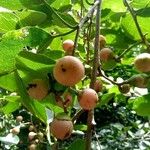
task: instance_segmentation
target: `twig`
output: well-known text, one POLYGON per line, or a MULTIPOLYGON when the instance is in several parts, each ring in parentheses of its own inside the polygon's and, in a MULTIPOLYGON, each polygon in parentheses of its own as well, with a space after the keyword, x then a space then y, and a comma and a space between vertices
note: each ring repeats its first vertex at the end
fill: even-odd
POLYGON ((83 110, 84 109, 80 110, 73 116, 72 120, 73 124, 79 117, 83 112, 86 112, 83 110))
POLYGON ((82 18, 79 24, 78 23, 77 31, 74 42, 74 48, 72 54, 73 56, 75 53, 75 51, 77 47, 77 43, 80 31, 80 30, 84 25, 91 17, 93 13, 93 12, 95 9, 95 8, 99 3, 99 1, 97 0, 94 4, 90 9, 87 14, 83 19, 82 18))
POLYGON ((88 5, 93 5, 95 3, 91 3, 87 0, 85 0, 88 5))
POLYGON ((125 55, 128 51, 141 43, 141 41, 139 41, 133 44, 122 52, 116 59, 119 60, 125 55))
POLYGON ((137 20, 137 16, 134 10, 129 4, 127 1, 128 0, 124 0, 124 3, 125 5, 128 9, 129 10, 134 21, 137 29, 142 41, 147 47, 148 50, 150 50, 150 44, 145 37, 145 36, 142 32, 141 28, 137 20))
POLYGON ((57 38, 58 37, 67 35, 75 31, 76 30, 78 29, 76 28, 73 29, 67 32, 60 34, 56 35, 52 35, 53 38, 57 38))
POLYGON ((105 79, 109 81, 113 84, 119 86, 125 84, 129 83, 127 81, 127 80, 120 83, 118 83, 114 81, 109 78, 104 74, 102 73, 101 68, 99 65, 98 70, 100 76, 105 78, 105 79))
POLYGON ((59 20, 63 22, 62 23, 72 29, 76 28, 77 26, 78 25, 74 26, 71 25, 63 19, 55 10, 51 7, 50 6, 46 0, 42 1, 45 3, 46 7, 52 11, 57 17, 59 19, 61 19, 59 20))
MULTIPOLYGON (((94 3, 98 3, 97 6, 96 24, 96 32, 95 39, 94 52, 94 56, 93 67, 90 86, 92 88, 94 88, 94 84, 96 80, 96 75, 98 67, 98 59, 99 43, 99 39, 100 29, 99 31, 100 23, 101 7, 101 0, 98 0, 94 3)), ((94 117, 94 110, 90 110, 88 113, 87 126, 89 127, 87 128, 86 141, 85 150, 91 150, 91 146, 92 134, 93 126, 92 121, 94 117)), ((92 10, 91 14, 93 12, 92 10)))
POLYGON ((79 35, 80 34, 80 30, 79 25, 76 32, 76 34, 74 42, 74 48, 72 52, 72 56, 74 56, 76 48, 77 48, 79 35))
MULTIPOLYGON (((92 14, 90 21, 87 32, 87 47, 86 56, 87 64, 89 64, 89 61, 90 57, 89 59, 90 55, 90 38, 91 32, 92 20, 92 16, 93 16, 92 14)), ((93 12, 94 14, 94 11, 93 12)))

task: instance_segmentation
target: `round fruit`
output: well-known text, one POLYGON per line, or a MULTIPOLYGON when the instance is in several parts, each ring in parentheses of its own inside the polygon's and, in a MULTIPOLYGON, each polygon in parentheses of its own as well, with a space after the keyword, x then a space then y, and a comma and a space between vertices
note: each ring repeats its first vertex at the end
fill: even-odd
POLYGON ((29 131, 31 131, 35 130, 35 127, 32 125, 29 126, 29 131))
POLYGON ((37 135, 39 139, 43 139, 44 135, 42 132, 38 132, 37 135))
POLYGON ((60 95, 56 95, 55 97, 57 105, 61 107, 62 108, 66 107, 64 108, 66 108, 70 106, 72 102, 72 97, 70 93, 66 92, 63 96, 63 99, 60 95))
POLYGON ((36 144, 32 144, 29 146, 29 150, 36 150, 37 149, 37 145, 36 144))
POLYGON ((119 87, 119 91, 124 94, 128 93, 130 90, 130 85, 128 84, 124 84, 120 86, 119 87))
POLYGON ((78 97, 79 103, 82 108, 86 110, 90 110, 94 108, 95 108, 96 105, 98 101, 98 96, 95 90, 88 88, 89 89, 85 89, 81 92, 80 92, 78 97))
POLYGON ((18 127, 13 127, 15 128, 11 129, 11 133, 12 133, 16 135, 20 133, 20 128, 18 127))
POLYGON ((94 86, 94 90, 97 92, 101 92, 103 87, 103 84, 101 80, 96 80, 94 86))
MULTIPOLYGON (((105 36, 101 35, 99 35, 99 45, 100 43, 99 47, 100 49, 104 48, 106 44, 106 40, 105 36)), ((95 43, 95 38, 94 41, 95 43)))
POLYGON ((84 67, 81 61, 77 58, 73 56, 66 56, 62 58, 61 58, 57 61, 55 66, 53 70, 54 77, 56 80, 58 82, 63 85, 68 86, 74 86, 76 84, 84 77, 85 71, 84 67))
POLYGON ((38 133, 33 132, 29 132, 28 136, 29 140, 33 140, 37 134, 38 133))
POLYGON ((101 50, 99 54, 100 56, 100 60, 102 67, 103 70, 109 70, 113 69, 116 65, 117 64, 115 58, 115 56, 113 52, 110 48, 105 48, 101 49, 101 50))
POLYGON ((27 91, 30 97, 34 98, 35 99, 41 100, 45 98, 48 94, 49 89, 48 85, 45 80, 39 79, 34 79, 31 83, 27 84, 29 85, 27 89, 29 90, 27 91))
POLYGON ((73 130, 73 124, 71 120, 66 114, 62 113, 63 114, 58 114, 54 119, 50 125, 50 130, 53 136, 57 138, 58 139, 63 140, 69 138, 73 130))
POLYGON ((147 75, 145 74, 136 74, 138 75, 134 75, 128 80, 128 84, 129 83, 133 86, 140 88, 146 88, 149 83, 149 80, 147 75))
POLYGON ((105 62, 110 61, 108 60, 114 59, 114 55, 113 51, 109 48, 104 48, 100 50, 100 61, 105 62))
POLYGON ((140 54, 135 58, 134 65, 136 69, 140 72, 150 72, 150 54, 148 53, 143 53, 141 54, 140 54))
POLYGON ((74 42, 71 40, 69 39, 64 41, 62 46, 63 46, 64 51, 68 53, 66 54, 72 54, 73 48, 74 50, 74 42))
POLYGON ((21 122, 23 119, 23 117, 21 116, 17 116, 16 119, 17 122, 21 122))

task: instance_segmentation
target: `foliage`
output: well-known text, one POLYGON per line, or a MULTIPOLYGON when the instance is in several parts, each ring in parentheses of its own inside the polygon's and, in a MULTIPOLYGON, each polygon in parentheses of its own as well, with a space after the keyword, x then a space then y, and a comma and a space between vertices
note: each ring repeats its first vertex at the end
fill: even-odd
POLYGON ((1 0, 0 3, 0 95, 0 117, 2 118, 0 122, 0 143, 2 147, 14 149, 20 148, 25 144, 26 149, 33 141, 27 140, 28 136, 25 132, 29 132, 29 126, 37 124, 36 129, 33 131, 37 133, 41 132, 44 134, 44 138, 37 137, 38 142, 36 144, 39 149, 55 149, 59 146, 71 150, 81 147, 84 150, 86 146, 86 140, 83 138, 87 129, 90 125, 87 121, 87 110, 84 117, 75 116, 82 110, 78 102, 78 95, 80 91, 86 88, 92 87, 96 77, 93 72, 96 70, 97 78, 102 80, 103 84, 103 90, 98 92, 99 100, 95 109, 95 120, 97 124, 93 132, 92 141, 92 146, 94 150, 100 147, 103 149, 146 149, 150 147, 149 132, 150 100, 149 95, 150 86, 149 82, 150 72, 145 73, 146 77, 146 88, 139 88, 131 85, 130 90, 127 94, 123 94, 119 91, 119 87, 123 84, 128 82, 131 77, 140 73, 134 66, 134 58, 141 53, 150 53, 150 33, 148 21, 150 23, 150 4, 149 0, 140 1, 136 0, 131 1, 127 0, 103 0, 99 10, 92 13, 91 9, 96 10, 97 7, 92 7, 97 3, 92 0, 42 0, 6 0, 1 0), (56 81, 53 75, 53 69, 58 59, 68 54, 63 50, 62 43, 68 39, 73 40, 75 44, 72 54, 80 59, 84 65, 85 69, 85 77, 73 87, 69 87, 62 85, 56 81), (69 143, 56 140, 50 133, 49 125, 52 121, 55 115, 62 112, 67 112, 74 122, 74 132, 69 143), (99 46, 94 43, 96 43, 98 30, 96 30, 97 20, 96 13, 100 15, 100 34, 104 35, 106 39, 106 43, 105 47, 109 47, 115 54, 111 61, 105 62, 105 67, 99 65, 94 54, 99 46), (49 93, 44 99, 38 100, 31 98, 27 90, 30 83, 35 79, 44 79, 49 85, 49 93), (63 101, 63 107, 58 106, 56 98, 57 93, 62 99, 67 92, 71 93, 72 99, 71 105, 66 108, 63 101), (21 129, 20 134, 13 137, 9 130, 16 126, 21 129), (16 122, 13 118, 21 114, 24 119, 21 123, 16 122), (9 143, 4 139, 8 134, 15 142, 9 143), (24 134, 25 138, 18 143, 18 136, 21 140, 24 134), (100 66, 94 71, 96 64, 100 66), (105 114, 107 110, 111 115, 105 114), (99 140, 100 144, 96 145, 99 140))

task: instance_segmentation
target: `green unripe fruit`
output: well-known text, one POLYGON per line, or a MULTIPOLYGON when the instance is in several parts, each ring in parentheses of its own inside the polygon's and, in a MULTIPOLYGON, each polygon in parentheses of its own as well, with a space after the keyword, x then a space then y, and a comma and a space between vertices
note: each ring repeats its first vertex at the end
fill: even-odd
POLYGON ((127 82, 131 85, 139 88, 146 88, 148 86, 149 80, 148 76, 145 74, 136 74, 138 75, 133 75, 130 79, 129 78, 127 82))
POLYGON ((128 93, 130 90, 130 85, 128 84, 124 84, 120 86, 119 87, 119 91, 124 94, 128 93))

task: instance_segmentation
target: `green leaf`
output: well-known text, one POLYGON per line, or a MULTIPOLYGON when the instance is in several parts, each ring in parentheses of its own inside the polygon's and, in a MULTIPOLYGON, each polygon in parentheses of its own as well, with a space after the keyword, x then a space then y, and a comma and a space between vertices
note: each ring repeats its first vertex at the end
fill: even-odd
POLYGON ((14 40, 10 39, 12 40, 2 41, 0 43, 0 55, 1 53, 0 58, 0 74, 3 73, 11 71, 15 69, 15 58, 20 51, 21 51, 23 47, 23 43, 22 45, 21 41, 14 40))
POLYGON ((100 97, 100 101, 98 105, 96 106, 99 107, 100 107, 104 105, 107 105, 110 100, 115 96, 115 93, 112 93, 108 94, 103 94, 101 98, 100 97))
MULTIPOLYGON (((70 25, 72 26, 76 26, 77 24, 77 22, 75 20, 70 14, 66 13, 62 13, 57 11, 56 13, 66 22, 70 25)), ((57 14, 53 13, 52 16, 54 21, 54 25, 55 23, 56 25, 61 27, 62 28, 68 27, 55 15, 57 14)))
POLYGON ((59 8, 64 7, 71 4, 71 1, 69 0, 60 0, 62 1, 58 0, 53 1, 55 0, 46 0, 50 5, 52 7, 56 9, 61 9, 59 8))
POLYGON ((7 89, 5 90, 11 91, 12 91, 12 92, 17 90, 17 84, 15 78, 14 72, 4 75, 0 76, 0 88, 7 89))
POLYGON ((125 12, 126 11, 126 7, 124 5, 122 0, 103 0, 102 7, 103 9, 108 8, 115 12, 125 12))
POLYGON ((143 116, 150 116, 150 93, 149 95, 145 95, 141 97, 135 98, 137 99, 132 99, 133 103, 132 106, 133 104, 133 108, 137 113, 138 115, 143 116))
POLYGON ((19 102, 8 102, 6 105, 1 108, 1 111, 5 114, 9 114, 17 110, 18 108, 19 110, 20 104, 19 102))
POLYGON ((24 8, 23 7, 21 3, 20 0, 0 0, 0 6, 10 9, 15 10, 24 8))
POLYGON ((55 64, 55 61, 51 59, 44 55, 40 54, 35 54, 30 52, 24 51, 23 51, 19 53, 18 57, 16 57, 16 65, 18 69, 24 69, 28 71, 39 71, 46 74, 50 72, 52 72, 53 65, 55 64))
POLYGON ((87 125, 81 124, 79 125, 74 125, 74 130, 86 131, 87 129, 87 125))
POLYGON ((44 51, 44 55, 45 55, 50 58, 54 60, 61 58, 63 56, 64 52, 60 50, 52 50, 48 49, 44 51))
POLYGON ((42 105, 36 100, 30 99, 29 94, 28 96, 26 88, 25 86, 17 71, 15 71, 15 75, 17 84, 17 89, 18 93, 21 97, 21 103, 32 113, 42 121, 45 123, 46 123, 46 114, 45 107, 42 105))
POLYGON ((141 1, 137 0, 133 0, 131 4, 133 8, 134 7, 137 8, 141 8, 150 7, 150 0, 139 0, 141 1))
POLYGON ((38 11, 30 10, 27 10, 17 13, 18 17, 20 18, 19 23, 22 27, 27 26, 33 26, 38 25, 42 23, 46 20, 47 16, 45 13, 38 11))
MULTIPOLYGON (((139 35, 138 31, 135 25, 135 23, 131 15, 129 14, 131 13, 127 13, 122 19, 121 24, 125 34, 131 39, 135 40, 139 40, 141 39, 139 35)), ((150 8, 144 8, 146 9, 139 10, 135 13, 138 15, 137 18, 139 24, 142 31, 144 35, 147 34, 147 36, 146 37, 150 39, 150 35, 149 24, 146 22, 150 22, 150 8)))
POLYGON ((16 29, 16 27, 18 20, 17 16, 13 13, 9 12, 0 12, 0 32, 6 33, 4 32, 10 31, 16 29))
POLYGON ((76 139, 70 146, 67 150, 84 150, 85 148, 85 141, 81 139, 76 139))
POLYGON ((25 35, 26 33, 25 41, 26 39, 26 45, 29 46, 34 47, 38 47, 36 46, 43 47, 46 43, 47 45, 47 40, 50 44, 50 40, 51 41, 54 39, 49 35, 51 34, 49 34, 43 30, 39 28, 35 27, 25 27, 27 28, 23 28, 22 31, 25 35))
POLYGON ((21 100, 20 96, 5 96, 5 100, 9 101, 10 102, 20 102, 21 100))

